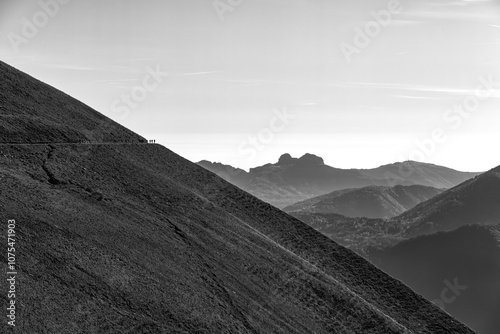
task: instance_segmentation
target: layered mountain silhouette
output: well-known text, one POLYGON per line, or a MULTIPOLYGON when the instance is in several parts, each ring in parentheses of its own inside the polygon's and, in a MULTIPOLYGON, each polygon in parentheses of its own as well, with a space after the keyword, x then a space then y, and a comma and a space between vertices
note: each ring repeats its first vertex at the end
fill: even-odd
MULTIPOLYGON (((3 218, 16 220, 17 290, 17 331, 27 333, 473 333, 470 329, 360 257, 295 219, 159 145, 145 144, 144 139, 75 100, 0 62, 0 72, 3 79, 0 94, 0 143, 0 211, 3 218)), ((6 244, 6 236, 2 233, 2 243, 6 244)))
POLYGON ((294 158, 289 154, 283 154, 276 163, 253 168, 248 172, 226 165, 204 161, 198 162, 201 166, 215 173, 244 190, 265 201, 279 208, 284 208, 298 202, 339 190, 371 186, 422 185, 440 189, 453 187, 479 174, 479 173, 460 172, 449 168, 411 161, 382 166, 374 169, 340 169, 325 165, 323 159, 311 154, 307 154, 299 158, 294 158))
POLYGON ((455 229, 463 225, 481 223, 496 223, 500 222, 500 166, 463 183, 429 200, 418 205, 414 208, 396 218, 407 226, 407 234, 413 236, 431 233, 438 231, 447 231, 455 229))
POLYGON ((411 186, 397 186, 393 187, 375 186, 371 186, 362 188, 346 189, 337 191, 300 202, 284 208, 283 211, 288 212, 334 213, 349 217, 388 218, 397 216, 416 206, 416 205, 429 199, 443 192, 443 190, 425 186, 415 185, 411 186))
MULTIPOLYGON (((405 212, 395 217, 387 219, 376 219, 347 217, 337 213, 329 213, 327 208, 323 210, 321 205, 317 211, 312 204, 312 209, 307 209, 307 200, 304 209, 294 210, 295 206, 287 208, 289 213, 345 246, 362 254, 367 247, 384 247, 391 246, 400 241, 417 236, 443 231, 450 231, 464 225, 475 224, 495 224, 500 223, 500 172, 500 167, 498 167, 441 193, 405 212)), ((360 205, 358 210, 363 211, 364 207, 360 205)), ((317 199, 310 199, 313 203, 317 199)))
POLYGON ((500 227, 500 187, 499 176, 500 166, 442 193, 396 217, 389 219, 354 218, 332 213, 318 213, 308 209, 294 211, 290 213, 332 239, 362 255, 391 275, 401 280, 430 300, 434 300, 448 312, 481 333, 492 334, 500 332, 500 323, 497 316, 500 305, 500 227), (461 290, 463 286, 467 287, 465 292, 461 290))
POLYGON ((373 178, 378 179, 382 178, 387 180, 394 185, 400 184, 403 185, 408 185, 415 184, 428 186, 440 189, 443 188, 451 188, 481 173, 472 173, 456 171, 456 170, 433 164, 416 162, 414 161, 407 161, 402 163, 395 163, 383 166, 373 169, 366 169, 361 171, 373 178))
POLYGON ((500 334, 500 320, 499 316, 500 304, 500 225, 494 226, 476 226, 463 226, 456 230, 449 232, 441 232, 431 235, 417 237, 381 251, 373 251, 369 255, 381 269, 403 281, 415 290, 479 332, 485 334, 500 334))

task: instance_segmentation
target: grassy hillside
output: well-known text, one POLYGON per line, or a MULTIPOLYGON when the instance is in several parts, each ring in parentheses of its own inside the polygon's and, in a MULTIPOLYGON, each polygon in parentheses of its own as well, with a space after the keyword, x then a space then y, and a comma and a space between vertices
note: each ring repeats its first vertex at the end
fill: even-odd
POLYGON ((73 98, 15 69, 0 61, 0 72, 2 76, 0 83, 0 143, 45 143, 64 142, 62 143, 87 141, 102 142, 132 142, 137 143, 145 140, 144 138, 127 129, 73 98))
POLYGON ((1 172, 3 183, 0 199, 1 216, 18 221, 19 287, 21 328, 36 331, 86 333, 94 327, 98 333, 125 332, 206 332, 248 332, 325 333, 335 331, 358 333, 396 333, 410 327, 414 333, 434 333, 453 328, 459 333, 468 333, 467 329, 362 259, 303 224, 159 146, 153 145, 99 146, 82 159, 79 146, 54 145, 45 147, 2 147, 1 172))

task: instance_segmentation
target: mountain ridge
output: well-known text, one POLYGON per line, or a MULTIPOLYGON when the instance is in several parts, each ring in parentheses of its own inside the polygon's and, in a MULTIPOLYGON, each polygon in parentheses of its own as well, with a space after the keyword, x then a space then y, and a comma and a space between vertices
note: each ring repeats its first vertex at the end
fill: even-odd
POLYGON ((276 164, 271 163, 252 168, 247 172, 243 170, 236 172, 234 167, 218 163, 212 163, 205 160, 198 163, 203 167, 219 175, 244 190, 281 209, 301 201, 330 193, 337 190, 352 188, 360 188, 370 186, 421 185, 437 188, 448 188, 458 185, 464 181, 480 174, 456 171, 450 168, 425 163, 413 162, 396 163, 385 165, 372 169, 343 169, 327 166, 322 158, 311 154, 306 154, 299 158, 294 158, 287 153, 281 156, 276 164))
POLYGON ((420 185, 404 186, 398 185, 393 187, 385 186, 370 186, 362 188, 346 189, 337 191, 300 202, 284 208, 283 210, 288 213, 295 212, 334 213, 353 218, 357 217, 378 218, 391 218, 399 215, 414 207, 418 204, 431 198, 443 192, 444 190, 420 185))
POLYGON ((431 232, 452 230, 464 225, 475 223, 496 223, 500 222, 500 208, 497 203, 500 203, 500 165, 455 187, 429 200, 418 205, 412 209, 394 218, 409 226, 408 234, 412 235, 433 233, 431 232))
POLYGON ((32 77, 28 80, 22 80, 26 75, 22 72, 0 61, 0 71, 3 75, 0 85, 0 104, 1 108, 0 117, 0 144, 30 144, 42 143, 122 142, 145 143, 146 139, 141 136, 122 126, 70 96, 32 77))
MULTIPOLYGON (((400 215, 388 219, 359 217, 347 217, 337 213, 327 212, 289 211, 290 214, 318 230, 332 239, 366 257, 365 248, 380 248, 392 246, 404 240, 422 235, 438 232, 451 231, 464 225, 477 224, 495 224, 500 223, 500 209, 498 205, 500 201, 500 165, 455 187, 447 190, 419 204, 400 215)), ((319 198, 312 198, 313 202, 319 198)))

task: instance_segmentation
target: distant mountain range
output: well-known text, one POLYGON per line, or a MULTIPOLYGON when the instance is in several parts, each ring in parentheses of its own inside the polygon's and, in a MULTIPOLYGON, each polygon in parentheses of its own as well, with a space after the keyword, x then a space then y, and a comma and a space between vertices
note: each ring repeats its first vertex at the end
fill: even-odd
POLYGON ((334 213, 349 217, 386 218, 391 218, 399 215, 414 207, 420 203, 430 199, 443 192, 445 189, 438 189, 431 187, 418 185, 408 186, 402 186, 398 185, 393 187, 375 186, 371 186, 362 188, 346 189, 337 191, 300 202, 284 208, 283 211, 290 213, 294 212, 313 213, 334 213))
MULTIPOLYGON (((299 203, 288 208, 289 213, 342 244, 362 254, 367 247, 384 247, 393 245, 402 240, 421 235, 444 231, 450 231, 464 225, 475 224, 493 224, 500 223, 500 167, 498 167, 441 193, 417 205, 413 208, 397 216, 387 219, 354 218, 341 215, 337 213, 331 213, 333 206, 312 204, 312 209, 307 209, 307 205, 299 203)), ((367 207, 363 201, 354 201, 360 207, 351 211, 368 211, 367 207)), ((364 189, 354 190, 354 193, 366 193, 364 189)), ((309 200, 314 203, 318 198, 309 200)), ((369 203, 378 203, 372 199, 369 203)), ((316 204, 322 204, 321 200, 316 204)))
POLYGON ((435 234, 417 237, 380 251, 374 251, 370 253, 370 258, 384 271, 408 284, 411 288, 418 292, 482 334, 500 334, 500 225, 494 226, 476 226, 463 226, 451 232, 440 232, 435 234))
POLYGON ((16 330, 20 333, 168 333, 174 334, 203 333, 361 333, 365 334, 450 333, 474 333, 469 328, 351 251, 339 245, 298 220, 249 194, 159 145, 145 144, 144 139, 68 96, 0 62, 0 180, 0 216, 15 220, 18 289, 16 293, 17 319, 16 330))
MULTIPOLYGON (((356 251, 388 273, 401 280, 430 300, 442 298, 438 304, 445 307, 448 312, 469 325, 480 333, 491 334, 500 333, 500 323, 498 316, 500 305, 500 224, 500 166, 439 194, 398 216, 388 219, 354 218, 328 212, 342 209, 338 205, 334 207, 327 205, 330 198, 326 195, 326 205, 321 205, 317 198, 311 200, 311 207, 300 203, 295 206, 299 210, 290 211, 291 214, 337 242, 356 251), (467 285, 467 291, 458 291, 455 295, 452 291, 456 278, 460 284, 467 285)), ((360 205, 359 211, 367 209, 362 201, 354 201, 360 205)), ((355 192, 366 192, 362 189, 355 192)))
POLYGON ((407 227, 406 230, 407 235, 414 236, 431 233, 439 231, 447 231, 452 230, 464 225, 482 223, 496 223, 500 222, 500 166, 463 183, 429 200, 418 205, 414 208, 397 217, 397 220, 407 227))
POLYGON ((440 166, 412 161, 387 165, 372 169, 340 169, 325 165, 323 159, 311 154, 307 154, 299 158, 294 158, 287 154, 283 154, 277 163, 265 165, 250 169, 249 172, 226 165, 200 160, 199 165, 217 174, 235 185, 261 199, 279 208, 284 208, 298 202, 339 190, 372 186, 421 185, 440 189, 453 187, 479 174, 479 173, 462 172, 440 166))

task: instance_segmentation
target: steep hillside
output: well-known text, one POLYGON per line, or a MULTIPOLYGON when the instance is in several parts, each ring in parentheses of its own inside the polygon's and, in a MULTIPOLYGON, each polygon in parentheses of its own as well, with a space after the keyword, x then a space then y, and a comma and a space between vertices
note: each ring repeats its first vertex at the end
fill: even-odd
MULTIPOLYGON (((93 138, 114 143, 89 145, 61 144, 60 140, 81 140, 102 116, 82 107, 80 103, 64 96, 64 110, 52 110, 51 105, 63 102, 50 100, 62 94, 2 64, 0 74, 13 84, 8 93, 2 92, 1 111, 8 110, 24 99, 27 107, 38 104, 32 95, 24 95, 23 88, 37 87, 40 100, 47 104, 12 117, 0 117, 0 126, 16 136, 16 142, 54 141, 46 145, 25 145, 3 144, 0 148, 0 215, 5 222, 13 218, 16 222, 16 331, 22 333, 372 333, 473 333, 468 328, 361 258, 295 219, 248 194, 211 173, 158 145, 130 143, 139 137, 118 126, 112 133, 130 134, 123 145, 119 137, 109 137, 109 129, 94 127, 93 138), (69 117, 57 118, 65 109, 69 115, 78 114, 80 119, 68 121, 69 117)), ((1 243, 7 244, 6 234, 2 234, 1 243)), ((8 301, 4 295, 4 310, 8 301)))
POLYGON ((354 251, 365 258, 370 259, 367 255, 366 250, 370 248, 381 248, 394 245, 399 242, 407 239, 405 235, 402 226, 396 221, 382 219, 358 217, 353 218, 331 213, 329 214, 303 212, 297 211, 289 214, 302 221, 324 235, 344 246, 354 251))
POLYGON ((407 235, 412 236, 431 233, 438 231, 446 231, 455 229, 466 224, 483 223, 500 223, 500 166, 492 170, 474 178, 427 201, 422 203, 409 211, 395 218, 403 224, 407 226, 407 235))
POLYGON ((59 91, 15 69, 0 61, 0 72, 2 76, 0 83, 0 143, 75 143, 88 141, 93 142, 146 142, 144 138, 125 128, 82 103, 59 91))
POLYGON ((385 218, 390 218, 401 214, 422 202, 428 200, 441 193, 444 190, 418 185, 411 186, 397 186, 393 187, 373 186, 355 189, 348 189, 337 191, 294 204, 283 209, 286 212, 334 213, 350 217, 385 218))
POLYGON ((245 189, 251 181, 250 175, 244 170, 219 163, 213 163, 205 160, 198 162, 198 165, 206 169, 211 171, 216 174, 220 177, 238 187, 241 189, 245 189))
POLYGON ((403 332, 404 326, 417 333, 433 333, 436 328, 457 328, 457 332, 468 332, 450 318, 438 312, 409 290, 352 253, 340 247, 301 223, 250 196, 161 147, 153 145, 99 146, 82 159, 79 145, 53 145, 45 147, 3 147, 1 204, 3 217, 18 220, 19 286, 23 287, 17 298, 23 305, 18 312, 22 326, 41 332, 65 332, 76 328, 101 332, 207 332, 250 332, 325 333, 344 328, 355 333, 403 332))
POLYGON ((203 167, 221 176, 244 190, 269 203, 279 208, 284 208, 298 202, 339 190, 372 186, 420 185, 438 188, 447 188, 455 186, 479 174, 455 171, 451 169, 435 165, 415 162, 398 163, 379 167, 375 169, 362 170, 352 169, 346 170, 325 165, 323 159, 309 153, 299 158, 294 158, 284 153, 276 164, 269 164, 251 169, 248 173, 240 170, 236 173, 233 167, 226 165, 204 161, 198 163, 203 167))
POLYGON ((489 334, 500 334, 500 319, 497 314, 500 309, 500 225, 495 227, 489 226, 465 226, 451 232, 442 232, 409 240, 384 250, 371 252, 370 257, 385 271, 401 280, 430 300, 434 300, 435 303, 480 333, 489 334))

